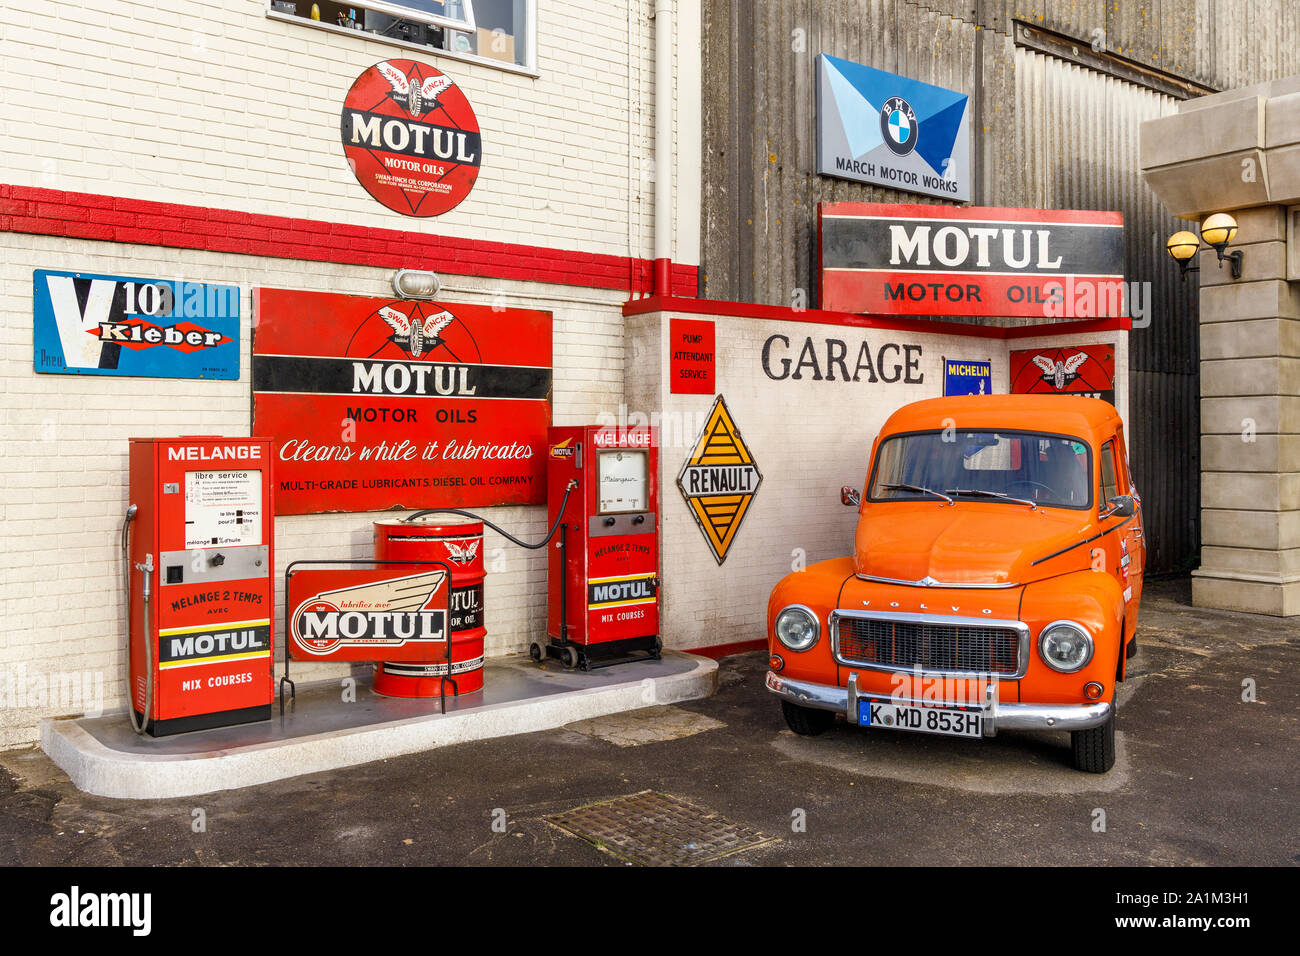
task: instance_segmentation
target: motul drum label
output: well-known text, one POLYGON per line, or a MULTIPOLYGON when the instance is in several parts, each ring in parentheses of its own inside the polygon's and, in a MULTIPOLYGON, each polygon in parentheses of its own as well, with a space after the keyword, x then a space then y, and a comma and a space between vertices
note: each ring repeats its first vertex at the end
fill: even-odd
POLYGON ((481 162, 482 145, 477 119, 465 95, 451 78, 425 63, 395 58, 375 64, 359 76, 346 95, 341 115, 341 135, 344 152, 359 183, 381 204, 406 216, 434 217, 453 209, 469 194, 476 180, 481 162))
POLYGON ((474 585, 452 588, 450 594, 451 631, 458 632, 473 630, 483 626, 483 585, 481 582, 474 585))

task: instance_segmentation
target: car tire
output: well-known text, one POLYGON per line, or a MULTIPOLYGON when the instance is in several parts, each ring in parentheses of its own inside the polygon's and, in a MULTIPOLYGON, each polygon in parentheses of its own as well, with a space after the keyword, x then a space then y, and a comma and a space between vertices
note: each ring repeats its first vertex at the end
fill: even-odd
POLYGON ((1113 767, 1115 760, 1115 729, 1116 713, 1113 701, 1111 711, 1105 723, 1095 728, 1071 732, 1074 767, 1078 770, 1090 773, 1106 773, 1113 767))
POLYGON ((831 727, 834 722, 835 716, 833 712, 800 706, 788 701, 782 701, 782 711, 788 726, 795 733, 802 736, 816 736, 822 734, 831 727))

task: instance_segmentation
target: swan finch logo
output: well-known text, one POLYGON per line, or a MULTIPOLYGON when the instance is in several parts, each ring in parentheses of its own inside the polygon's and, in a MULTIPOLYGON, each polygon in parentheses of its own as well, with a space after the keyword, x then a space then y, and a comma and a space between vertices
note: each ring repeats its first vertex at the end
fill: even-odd
POLYGON ((369 194, 386 207, 404 215, 419 217, 437 216, 454 208, 468 195, 477 178, 481 159, 481 138, 477 119, 466 97, 452 79, 426 64, 410 60, 389 60, 375 64, 360 75, 348 91, 341 114, 341 137, 345 155, 358 181, 369 194))
POLYGON ((1011 392, 1015 394, 1032 393, 1067 394, 1098 398, 1113 403, 1115 399, 1115 347, 1108 344, 1092 344, 1048 349, 1013 350, 1010 355, 1011 392))

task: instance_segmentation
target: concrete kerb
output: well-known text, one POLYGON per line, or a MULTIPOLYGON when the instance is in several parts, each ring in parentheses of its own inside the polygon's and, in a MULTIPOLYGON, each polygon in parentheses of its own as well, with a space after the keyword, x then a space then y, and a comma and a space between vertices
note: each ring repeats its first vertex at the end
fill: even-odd
MULTIPOLYGON (((166 799, 240 788, 419 752, 442 746, 558 728, 572 722, 647 707, 645 679, 567 691, 553 695, 498 703, 445 714, 430 714, 359 727, 199 753, 161 755, 132 753, 111 749, 82 727, 78 719, 44 719, 41 725, 41 748, 78 788, 94 795, 125 799, 166 799)), ((717 686, 717 661, 681 654, 695 662, 690 671, 653 678, 655 706, 712 696, 717 686)))

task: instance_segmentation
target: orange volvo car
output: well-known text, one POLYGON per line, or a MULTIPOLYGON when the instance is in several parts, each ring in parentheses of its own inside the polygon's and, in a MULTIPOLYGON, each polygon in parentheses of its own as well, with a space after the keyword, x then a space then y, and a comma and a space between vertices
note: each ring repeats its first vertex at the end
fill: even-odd
POLYGON ((773 590, 768 605, 769 689, 779 696, 790 729, 807 736, 826 731, 838 715, 862 727, 983 738, 1009 729, 1070 731, 1075 767, 1100 774, 1113 766, 1116 688, 1134 651, 1145 554, 1140 499, 1131 481, 1120 416, 1109 402, 1074 396, 1000 395, 931 399, 905 406, 890 417, 875 440, 863 494, 844 487, 841 500, 859 508, 853 556, 827 560, 786 576, 773 590))

